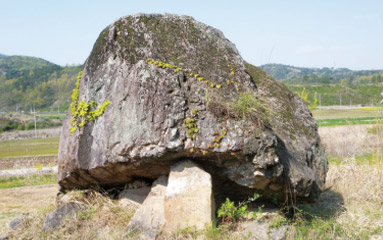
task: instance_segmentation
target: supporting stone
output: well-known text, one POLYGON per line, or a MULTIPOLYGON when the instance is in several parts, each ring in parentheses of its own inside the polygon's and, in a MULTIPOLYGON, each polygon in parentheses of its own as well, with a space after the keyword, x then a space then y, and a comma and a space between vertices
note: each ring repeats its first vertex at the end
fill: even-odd
POLYGON ((137 235, 140 235, 140 239, 155 239, 160 232, 162 228, 165 223, 164 212, 164 198, 168 179, 166 176, 162 176, 155 181, 153 185, 149 194, 139 209, 135 213, 133 217, 129 223, 127 229, 131 234, 137 233, 137 235))
POLYGON ((163 232, 168 233, 177 232, 178 230, 190 227, 200 230, 204 229, 206 226, 211 225, 214 220, 215 212, 215 206, 212 185, 212 179, 209 173, 206 172, 196 164, 188 160, 183 160, 172 166, 169 177, 168 184, 165 195, 164 207, 166 223, 163 232))
POLYGON ((123 191, 120 193, 118 199, 120 200, 117 202, 123 206, 133 206, 137 207, 141 206, 147 197, 151 190, 151 188, 149 187, 140 187, 142 188, 132 189, 127 189, 123 191))

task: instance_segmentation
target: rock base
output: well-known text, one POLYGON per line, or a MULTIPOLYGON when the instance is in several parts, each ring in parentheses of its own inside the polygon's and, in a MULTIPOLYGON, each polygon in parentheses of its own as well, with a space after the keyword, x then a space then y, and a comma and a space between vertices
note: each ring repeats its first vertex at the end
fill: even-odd
MULTIPOLYGON (((178 230, 191 227, 200 230, 213 223, 215 214, 215 206, 213 193, 212 180, 211 176, 197 165, 191 161, 187 160, 183 160, 172 166, 170 171, 169 178, 163 176, 155 181, 148 196, 134 215, 128 226, 128 231, 139 234, 141 239, 155 239, 159 235, 167 235, 178 232, 178 230)), ((125 196, 131 199, 133 195, 125 196)))
POLYGON ((212 187, 212 179, 209 173, 206 172, 193 162, 186 160, 187 161, 182 161, 172 166, 169 177, 168 186, 166 190, 164 204, 166 224, 164 230, 170 232, 175 232, 180 229, 191 227, 195 227, 197 231, 204 229, 206 226, 211 225, 214 219, 215 205, 212 187))

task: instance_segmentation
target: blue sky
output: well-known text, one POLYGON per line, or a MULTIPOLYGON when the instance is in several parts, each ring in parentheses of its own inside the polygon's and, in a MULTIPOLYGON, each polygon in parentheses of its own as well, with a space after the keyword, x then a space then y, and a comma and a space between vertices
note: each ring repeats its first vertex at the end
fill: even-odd
POLYGON ((345 67, 353 69, 383 69, 383 1, 373 0, 273 0, 254 1, 196 0, 191 1, 149 0, 111 0, 107 1, 95 0, 68 0, 64 1, 32 0, 0 0, 0 53, 8 55, 20 55, 37 56, 61 65, 83 63, 89 54, 100 32, 117 18, 139 12, 150 13, 171 13, 189 15, 200 21, 219 29, 236 45, 244 59, 253 64, 279 63, 307 67, 345 67))

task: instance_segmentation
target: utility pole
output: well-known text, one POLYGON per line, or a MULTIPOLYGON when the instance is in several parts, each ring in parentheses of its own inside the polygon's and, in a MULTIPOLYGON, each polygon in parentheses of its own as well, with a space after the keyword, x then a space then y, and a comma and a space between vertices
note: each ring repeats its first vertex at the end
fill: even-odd
POLYGON ((321 94, 317 94, 319 95, 319 108, 321 108, 321 94))
POLYGON ((35 105, 34 108, 34 118, 35 132, 35 137, 37 140, 37 129, 36 118, 36 114, 35 105))
POLYGON ((342 95, 340 93, 340 97, 339 102, 340 100, 339 106, 343 105, 342 104, 342 95))

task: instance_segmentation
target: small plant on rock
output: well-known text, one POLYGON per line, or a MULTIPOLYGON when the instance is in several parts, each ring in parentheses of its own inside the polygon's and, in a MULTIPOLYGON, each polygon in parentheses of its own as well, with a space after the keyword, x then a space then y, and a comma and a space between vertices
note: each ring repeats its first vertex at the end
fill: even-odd
POLYGON ((192 112, 193 117, 189 117, 185 119, 184 120, 185 127, 187 128, 186 134, 187 132, 187 137, 191 139, 191 140, 195 140, 196 139, 196 135, 199 131, 198 126, 196 122, 196 118, 198 114, 198 109, 193 109, 192 112))
POLYGON ((72 116, 71 120, 70 135, 78 129, 84 127, 88 121, 95 121, 99 117, 106 111, 107 107, 111 102, 106 100, 96 109, 94 109, 98 102, 92 101, 89 104, 83 100, 79 102, 79 86, 82 74, 82 70, 78 75, 75 88, 73 91, 71 96, 72 102, 70 105, 70 109, 72 116))

